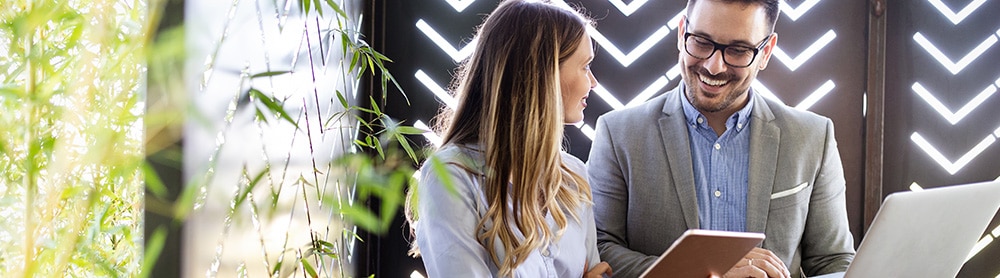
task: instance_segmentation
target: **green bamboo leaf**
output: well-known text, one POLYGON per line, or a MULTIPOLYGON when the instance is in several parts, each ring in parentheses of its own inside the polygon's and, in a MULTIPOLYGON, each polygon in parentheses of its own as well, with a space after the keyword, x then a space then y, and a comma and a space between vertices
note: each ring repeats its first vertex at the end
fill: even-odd
POLYGON ((380 225, 379 218, 372 212, 363 206, 353 205, 355 206, 345 206, 340 210, 349 221, 364 230, 374 232, 378 234, 383 234, 386 229, 380 225))
POLYGON ((283 263, 283 261, 280 261, 276 263, 271 272, 271 277, 277 277, 280 272, 281 267, 283 263))
POLYGON ((311 3, 310 0, 302 0, 300 3, 300 8, 304 15, 308 16, 310 10, 309 7, 311 7, 311 3))
POLYGON ((377 139, 374 145, 378 153, 380 158, 383 160, 385 159, 385 154, 380 142, 378 142, 377 139))
POLYGON ((152 166, 146 163, 142 163, 141 169, 146 181, 146 187, 154 196, 158 198, 165 199, 168 193, 162 180, 152 166))
MULTIPOLYGON (((374 57, 381 61, 383 61, 393 62, 391 59, 377 51, 373 49, 370 52, 374 57)), ((381 66, 381 62, 379 63, 381 66)))
MULTIPOLYGON (((354 51, 351 60, 349 69, 354 69, 356 65, 357 65, 361 55, 361 53, 357 51, 354 51)), ((345 45, 346 45, 347 38, 348 39, 346 35, 341 39, 343 40, 345 45)), ((363 69, 360 71, 363 72, 363 69)))
POLYGON ((360 242, 364 242, 364 239, 361 237, 351 229, 343 229, 343 234, 352 238, 359 241, 360 242))
MULTIPOLYGON (((406 96, 405 92, 397 81, 389 71, 383 69, 382 72, 384 77, 385 77, 394 84, 394 85, 400 93, 404 98, 407 104, 407 105, 411 105, 407 95, 406 96)), ((385 92, 384 88, 385 86, 383 84, 383 94, 385 94, 385 92)))
POLYGON ((402 134, 404 133, 396 133, 396 138, 400 144, 404 149, 406 152, 409 158, 415 163, 419 163, 418 159, 412 148, 409 143, 407 138, 402 134))
POLYGON ((459 195, 456 189, 454 182, 445 165, 439 158, 435 156, 431 156, 425 163, 429 163, 431 171, 438 179, 445 188, 451 195, 456 197, 459 195))
MULTIPOLYGON (((259 172, 249 183, 244 190, 240 193, 235 201, 234 207, 239 207, 245 200, 248 194, 253 191, 255 187, 259 184, 261 180, 268 171, 266 167, 265 169, 259 172)), ((247 169, 244 165, 243 172, 243 176, 248 176, 247 169)))
POLYGON ((299 128, 297 124, 284 109, 282 104, 275 98, 265 95, 260 91, 254 88, 250 88, 249 92, 252 99, 260 100, 271 112, 278 114, 279 117, 285 120, 290 123, 298 129, 299 128))
POLYGON ((151 237, 146 241, 145 248, 145 252, 143 256, 142 270, 139 277, 150 277, 155 263, 160 255, 166 239, 167 231, 164 226, 158 226, 151 237))
POLYGON ((251 79, 261 77, 268 77, 290 73, 293 71, 270 71, 268 72, 258 73, 253 75, 250 77, 251 79))
POLYGON ((369 96, 371 102, 371 106, 374 111, 375 114, 377 115, 381 115, 384 114, 380 111, 379 106, 375 99, 371 96, 369 96))
POLYGON ((322 2, 321 4, 320 0, 315 0, 314 2, 313 0, 314 7, 317 12, 321 18, 323 15, 323 9, 321 6, 322 2))
POLYGON ((348 109, 349 105, 348 102, 343 94, 340 90, 336 90, 336 94, 343 108, 348 109))
POLYGON ((372 130, 372 127, 370 123, 356 114, 353 114, 354 118, 368 130, 372 130))
POLYGON ((366 144, 367 143, 360 141, 362 140, 355 139, 354 142, 356 145, 364 147, 370 147, 370 145, 366 144))
POLYGON ((314 278, 318 277, 316 271, 311 265, 305 257, 303 257, 300 261, 303 266, 304 270, 308 273, 309 276, 314 278))
POLYGON ((255 121, 260 122, 268 123, 268 120, 266 116, 264 115, 262 110, 258 109, 255 112, 255 121))
POLYGON ((346 14, 337 3, 332 0, 326 0, 327 4, 335 11, 340 18, 347 18, 346 14))
POLYGON ((354 109, 367 113, 373 114, 377 114, 376 111, 362 107, 358 106, 353 106, 350 108, 354 109))
POLYGON ((396 131, 402 134, 413 135, 421 135, 430 131, 411 126, 399 126, 396 131))

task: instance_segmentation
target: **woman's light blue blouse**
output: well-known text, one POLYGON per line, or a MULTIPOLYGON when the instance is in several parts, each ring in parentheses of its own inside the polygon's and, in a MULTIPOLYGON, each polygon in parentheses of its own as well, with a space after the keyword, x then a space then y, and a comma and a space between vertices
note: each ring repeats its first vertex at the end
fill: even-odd
MULTIPOLYGON (((477 225, 488 209, 482 185, 484 157, 475 145, 444 145, 433 157, 443 166, 436 171, 445 175, 435 173, 433 161, 428 160, 421 169, 421 176, 418 187, 417 206, 418 220, 415 226, 416 238, 428 277, 497 277, 498 268, 477 238, 486 228, 477 225), (452 187, 446 186, 441 178, 450 178, 452 187)), ((514 270, 514 277, 583 277, 585 264, 590 268, 600 262, 596 244, 596 234, 592 206, 586 202, 578 208, 579 223, 569 217, 565 231, 558 240, 531 253, 526 260, 514 270)), ((562 153, 562 159, 569 168, 583 177, 587 177, 585 165, 578 159, 566 153, 562 153)), ((497 253, 502 261, 504 253, 498 239, 495 244, 498 248, 497 253)), ((548 226, 554 230, 558 227, 551 217, 547 215, 548 226)), ((492 223, 486 223, 487 228, 492 223)))

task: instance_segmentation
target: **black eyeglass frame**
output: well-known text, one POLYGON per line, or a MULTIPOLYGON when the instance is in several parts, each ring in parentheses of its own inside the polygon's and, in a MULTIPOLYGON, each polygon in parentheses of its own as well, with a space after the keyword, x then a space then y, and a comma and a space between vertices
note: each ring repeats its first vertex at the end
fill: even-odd
POLYGON ((702 60, 710 59, 716 52, 722 52, 722 55, 724 63, 730 66, 740 68, 745 68, 752 65, 760 51, 772 37, 773 33, 770 34, 759 43, 756 48, 752 48, 753 55, 747 65, 740 66, 729 63, 726 59, 726 55, 724 53, 726 48, 733 46, 738 47, 746 47, 741 45, 721 44, 716 42, 703 36, 687 32, 687 24, 685 24, 684 45, 685 52, 692 57, 702 60), (703 39, 713 44, 713 50, 709 55, 703 58, 696 56, 689 51, 687 41, 690 36, 695 36, 701 39, 703 39))

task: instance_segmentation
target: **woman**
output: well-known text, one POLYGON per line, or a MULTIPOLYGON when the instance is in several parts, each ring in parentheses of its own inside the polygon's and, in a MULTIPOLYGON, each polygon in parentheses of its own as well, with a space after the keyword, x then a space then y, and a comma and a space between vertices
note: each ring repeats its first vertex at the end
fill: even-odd
POLYGON ((422 175, 417 191, 417 215, 410 215, 417 239, 413 252, 422 256, 428 275, 432 277, 599 277, 612 272, 607 263, 600 262, 597 250, 590 189, 586 179, 585 166, 580 160, 560 150, 564 124, 582 121, 587 95, 597 83, 588 66, 594 55, 590 37, 586 32, 589 22, 576 12, 552 4, 513 0, 501 3, 479 28, 476 50, 460 69, 455 81, 459 104, 455 112, 437 123, 446 125, 442 146, 421 169, 422 175))

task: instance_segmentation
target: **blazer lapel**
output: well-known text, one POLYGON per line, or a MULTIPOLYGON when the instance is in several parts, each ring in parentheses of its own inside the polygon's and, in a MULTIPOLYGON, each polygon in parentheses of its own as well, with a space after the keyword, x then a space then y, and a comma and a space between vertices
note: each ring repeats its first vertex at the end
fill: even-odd
POLYGON ((752 101, 755 101, 751 121, 751 132, 749 160, 750 160, 747 205, 747 232, 765 232, 769 207, 776 171, 777 158, 780 135, 780 130, 774 122, 774 116, 766 101, 758 93, 752 93, 752 101))
POLYGON ((667 161, 674 187, 676 191, 685 221, 689 229, 695 229, 699 228, 697 200, 694 181, 690 145, 685 117, 682 110, 680 94, 681 86, 679 86, 666 94, 662 116, 658 119, 659 129, 666 152, 667 161))

